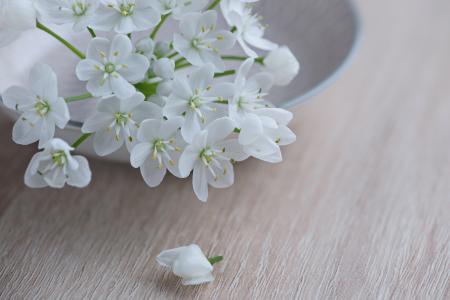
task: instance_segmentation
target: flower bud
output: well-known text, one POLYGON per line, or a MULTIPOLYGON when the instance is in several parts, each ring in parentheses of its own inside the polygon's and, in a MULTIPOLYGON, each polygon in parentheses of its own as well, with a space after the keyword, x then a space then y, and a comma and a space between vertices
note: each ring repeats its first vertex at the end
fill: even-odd
POLYGON ((289 48, 284 46, 272 51, 268 54, 264 60, 265 70, 274 76, 274 84, 280 86, 286 86, 295 78, 298 73, 300 69, 300 65, 298 61, 289 48))

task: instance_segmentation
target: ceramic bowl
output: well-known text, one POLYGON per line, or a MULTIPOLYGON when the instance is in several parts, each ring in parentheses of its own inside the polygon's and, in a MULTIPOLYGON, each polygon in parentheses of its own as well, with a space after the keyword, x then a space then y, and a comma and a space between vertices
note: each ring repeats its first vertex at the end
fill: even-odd
MULTIPOLYGON (((359 41, 360 26, 358 14, 352 2, 348 0, 280 0, 276 1, 262 0, 255 9, 264 17, 264 23, 268 24, 267 37, 281 45, 288 45, 301 63, 301 72, 288 87, 278 87, 273 89, 268 99, 279 107, 288 108, 306 101, 324 89, 336 79, 348 63, 359 41)), ((58 75, 60 95, 65 97, 85 93, 85 84, 78 81, 74 73, 77 57, 70 52, 48 35, 38 30, 33 30, 23 34, 20 39, 7 47, 0 49, 0 93, 12 85, 27 86, 29 71, 36 62, 42 62, 51 66, 58 75)), ((71 116, 71 121, 65 130, 56 132, 58 136, 70 142, 75 141, 80 134, 80 128, 83 121, 90 113, 94 104, 91 100, 89 104, 79 102, 70 104, 71 116)), ((86 47, 89 36, 85 33, 75 35, 66 27, 51 27, 82 50, 86 47)), ((129 155, 124 148, 105 159, 117 161, 128 161, 129 155)), ((96 156, 93 151, 92 143, 88 140, 78 150, 87 155, 96 156)), ((0 104, 0 109, 5 110, 13 120, 18 117, 17 112, 9 111, 0 104)), ((173 29, 169 23, 160 35, 169 34, 173 29)))

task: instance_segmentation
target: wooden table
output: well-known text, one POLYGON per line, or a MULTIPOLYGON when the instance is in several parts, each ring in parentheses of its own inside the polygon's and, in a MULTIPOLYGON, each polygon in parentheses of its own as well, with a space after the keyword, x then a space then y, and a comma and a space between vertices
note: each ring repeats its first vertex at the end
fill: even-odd
POLYGON ((14 145, 10 140, 11 124, 2 117, 0 143, 0 299, 24 299, 125 298, 233 299, 360 298, 449 299, 450 295, 450 32, 450 0, 359 0, 365 32, 361 48, 352 66, 334 86, 310 102, 295 109, 295 121, 292 126, 298 136, 298 142, 284 150, 285 162, 276 166, 251 160, 236 167, 237 183, 230 189, 212 191, 207 206, 194 199, 190 181, 171 178, 157 189, 148 190, 138 172, 127 166, 90 160, 95 177, 89 189, 29 190, 22 183, 23 172, 35 148, 14 145), (200 244, 209 255, 225 255, 225 260, 216 267, 214 283, 198 287, 182 287, 178 279, 155 263, 155 256, 162 250, 193 242, 200 244))

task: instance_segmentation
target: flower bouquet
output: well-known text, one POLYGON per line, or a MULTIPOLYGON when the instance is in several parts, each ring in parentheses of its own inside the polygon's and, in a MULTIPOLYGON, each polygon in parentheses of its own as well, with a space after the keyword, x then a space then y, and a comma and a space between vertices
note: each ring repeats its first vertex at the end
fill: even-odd
POLYGON ((58 77, 50 66, 37 62, 30 72, 29 87, 12 86, 1 94, 4 106, 21 113, 12 130, 13 141, 24 146, 37 142, 38 152, 33 157, 25 173, 25 184, 32 188, 73 186, 83 188, 92 180, 89 164, 85 157, 71 154, 83 143, 92 142, 96 155, 107 156, 126 146, 132 167, 139 168, 145 182, 151 187, 159 186, 168 171, 176 177, 187 178, 192 172, 193 189, 199 200, 206 201, 208 197, 208 187, 223 188, 231 186, 234 181, 233 164, 251 157, 272 163, 280 162, 282 158, 280 147, 295 142, 295 134, 287 127, 293 116, 289 111, 274 107, 267 99, 272 85, 285 86, 299 73, 299 63, 289 49, 264 38, 265 29, 259 16, 252 11, 253 0, 0 0, 0 47, 9 45, 24 31, 37 28, 49 34, 80 59, 73 71, 79 80, 86 83, 86 93, 61 97, 58 93, 58 77), (97 101, 96 108, 83 124, 79 139, 70 142, 55 138, 55 128, 65 128, 70 120, 69 106, 73 101, 97 101), (53 25, 71 24, 73 32, 91 36, 89 43, 81 50, 49 28, 53 25), (158 34, 161 28, 170 21, 178 29, 170 34, 158 34), (225 28, 216 28, 221 14, 225 28), (242 55, 234 55, 238 48, 242 55))

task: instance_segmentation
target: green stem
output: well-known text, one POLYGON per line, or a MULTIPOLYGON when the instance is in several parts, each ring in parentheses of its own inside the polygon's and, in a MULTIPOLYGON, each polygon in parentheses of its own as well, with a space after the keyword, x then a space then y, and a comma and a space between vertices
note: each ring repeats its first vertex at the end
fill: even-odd
POLYGON ((178 55, 178 52, 175 52, 166 57, 170 59, 173 58, 178 55))
POLYGON ((225 99, 222 99, 214 101, 214 103, 219 104, 225 104, 225 105, 229 104, 229 101, 225 99))
POLYGON ((185 63, 183 64, 178 64, 180 65, 176 66, 176 70, 177 70, 191 66, 191 64, 189 63, 185 63))
POLYGON ((72 145, 71 144, 72 148, 76 149, 77 148, 85 141, 94 134, 92 133, 85 133, 87 134, 82 134, 72 145))
POLYGON ((90 93, 86 93, 81 95, 76 96, 66 97, 65 100, 68 103, 83 100, 88 99, 93 97, 90 93))
POLYGON ((212 265, 213 265, 223 260, 223 256, 216 256, 212 257, 209 257, 208 260, 211 264, 212 265))
POLYGON ((152 32, 150 36, 153 39, 155 39, 156 36, 161 27, 168 18, 169 18, 170 14, 166 14, 161 17, 161 20, 157 25, 152 32))
MULTIPOLYGON (((242 56, 228 55, 226 56, 222 56, 222 59, 226 60, 243 61, 247 60, 249 57, 242 56)), ((255 62, 260 64, 263 65, 264 65, 264 57, 257 57, 259 58, 255 58, 255 62)))
POLYGON ((222 0, 215 0, 215 1, 211 3, 211 4, 207 9, 207 10, 211 10, 215 8, 220 2, 222 0))
POLYGON ((220 73, 215 73, 214 77, 216 78, 232 75, 236 74, 236 70, 227 70, 227 71, 220 73))
POLYGON ((79 50, 66 40, 39 22, 37 20, 37 25, 36 23, 37 28, 47 33, 52 36, 63 44, 81 59, 85 59, 85 55, 79 50))
POLYGON ((92 38, 96 38, 96 34, 92 28, 88 27, 87 28, 87 29, 90 34, 92 38))

